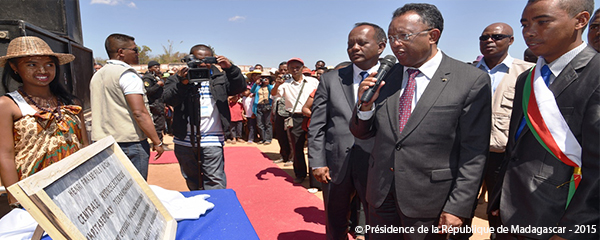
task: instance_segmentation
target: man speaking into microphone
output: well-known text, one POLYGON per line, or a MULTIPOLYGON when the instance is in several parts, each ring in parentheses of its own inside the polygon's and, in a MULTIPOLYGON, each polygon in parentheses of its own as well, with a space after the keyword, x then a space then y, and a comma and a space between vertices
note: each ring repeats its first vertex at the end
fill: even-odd
MULTIPOLYGON (((366 210, 365 196, 367 173, 367 164, 369 153, 373 147, 372 141, 355 139, 349 131, 349 121, 352 115, 352 111, 357 101, 357 93, 360 82, 371 73, 378 71, 379 65, 379 57, 386 47, 386 34, 382 28, 372 23, 357 23, 348 35, 347 52, 352 64, 344 68, 323 74, 313 102, 311 122, 309 127, 308 138, 309 147, 308 158, 315 178, 322 183, 324 203, 326 214, 326 231, 327 239, 348 239, 348 229, 352 198, 357 194, 366 210)), ((365 222, 363 216, 363 222, 358 221, 361 225, 365 222)))
MULTIPOLYGON (((478 193, 487 154, 489 150, 489 133, 491 125, 491 99, 490 78, 485 72, 451 58, 440 51, 437 46, 443 29, 443 16, 433 4, 406 4, 394 12, 388 31, 389 45, 400 63, 393 66, 369 102, 358 102, 350 122, 350 129, 354 136, 360 139, 374 138, 374 148, 368 163, 368 175, 366 196, 369 207, 367 221, 370 225, 408 227, 415 229, 428 228, 429 232, 403 232, 403 238, 397 234, 371 233, 366 236, 371 239, 446 239, 448 233, 438 233, 431 227, 461 227, 463 219, 472 217, 474 203, 478 193)), ((375 85, 376 79, 368 76, 361 84, 358 92, 359 98, 371 86, 375 85)))

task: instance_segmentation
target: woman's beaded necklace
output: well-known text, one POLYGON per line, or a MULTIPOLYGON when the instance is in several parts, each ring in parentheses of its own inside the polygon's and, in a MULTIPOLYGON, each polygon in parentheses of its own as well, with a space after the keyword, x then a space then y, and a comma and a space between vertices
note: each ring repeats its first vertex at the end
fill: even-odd
POLYGON ((34 106, 40 110, 42 110, 48 112, 52 114, 56 117, 56 119, 60 121, 62 118, 62 114, 60 110, 60 106, 62 106, 62 103, 59 98, 56 98, 57 105, 55 109, 51 109, 50 103, 48 101, 48 108, 43 107, 38 104, 31 96, 24 91, 22 87, 20 87, 18 91, 27 98, 34 106))

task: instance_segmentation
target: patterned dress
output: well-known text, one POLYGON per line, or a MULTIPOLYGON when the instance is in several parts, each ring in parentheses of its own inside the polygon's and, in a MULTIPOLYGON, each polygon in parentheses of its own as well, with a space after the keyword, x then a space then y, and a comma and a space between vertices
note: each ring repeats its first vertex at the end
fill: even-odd
POLYGON ((23 117, 14 122, 13 136, 14 136, 15 161, 19 178, 21 180, 70 155, 80 149, 82 145, 82 133, 79 127, 80 120, 77 115, 81 110, 81 107, 72 105, 64 105, 59 108, 62 114, 61 119, 49 112, 43 110, 37 111, 27 103, 18 91, 15 91, 7 94, 17 103, 22 113, 23 117))

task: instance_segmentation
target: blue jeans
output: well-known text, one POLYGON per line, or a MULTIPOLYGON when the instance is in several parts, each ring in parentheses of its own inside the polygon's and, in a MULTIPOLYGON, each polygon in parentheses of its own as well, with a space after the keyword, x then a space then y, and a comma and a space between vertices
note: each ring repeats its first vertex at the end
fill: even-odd
POLYGON ((117 143, 125 154, 130 160, 145 180, 147 180, 148 172, 148 168, 150 153, 150 146, 147 140, 145 140, 138 142, 133 142, 117 143))
POLYGON ((248 142, 253 142, 255 137, 256 122, 256 118, 247 118, 248 137, 248 142))
POLYGON ((230 127, 229 136, 226 138, 235 140, 238 138, 242 139, 242 131, 243 123, 242 121, 238 121, 234 122, 232 121, 230 125, 230 127))
POLYGON ((180 165, 180 169, 183 176, 190 191, 196 190, 225 189, 226 187, 226 177, 224 169, 224 157, 223 148, 217 146, 201 147, 200 161, 197 161, 197 149, 195 148, 183 146, 175 144, 174 151, 176 157, 180 165), (202 172, 202 182, 200 182, 200 175, 202 172))
POLYGON ((267 142, 271 142, 272 140, 272 134, 271 113, 271 105, 269 104, 258 104, 257 106, 257 110, 256 119, 258 128, 260 132, 260 134, 263 140, 267 142))

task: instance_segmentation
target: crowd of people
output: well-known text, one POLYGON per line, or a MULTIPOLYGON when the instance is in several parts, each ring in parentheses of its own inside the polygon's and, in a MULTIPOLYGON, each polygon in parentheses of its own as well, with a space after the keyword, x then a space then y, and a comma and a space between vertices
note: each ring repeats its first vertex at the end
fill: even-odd
MULTIPOLYGON (((4 67, 2 82, 7 90, 10 78, 22 84, 18 89, 0 97, 0 108, 6 109, 0 120, 0 174, 3 185, 8 186, 43 169, 95 141, 112 135, 143 177, 147 178, 150 149, 157 151, 156 159, 164 153, 163 134, 172 134, 175 154, 189 190, 227 188, 223 148, 227 143, 270 144, 276 138, 282 157, 274 162, 293 167, 295 185, 310 179, 310 186, 323 190, 327 239, 347 239, 349 232, 368 239, 468 239, 472 234, 447 230, 470 225, 479 199, 488 190, 488 221, 491 228, 528 226, 545 227, 543 232, 512 231, 491 233, 491 239, 599 239, 600 181, 600 17, 591 0, 530 0, 524 8, 521 20, 523 36, 528 48, 521 60, 507 53, 514 40, 512 27, 505 23, 492 23, 483 30, 479 38, 481 57, 471 64, 448 57, 438 46, 444 28, 442 13, 432 4, 407 4, 394 11, 387 33, 378 25, 366 22, 356 23, 348 35, 347 50, 349 61, 329 69, 321 59, 311 71, 301 58, 295 57, 280 63, 277 69, 265 71, 259 63, 245 74, 227 58, 216 54, 211 45, 199 44, 191 47, 189 54, 199 61, 163 74, 157 61, 149 61, 147 72, 141 76, 130 66, 138 63, 138 49, 134 37, 116 33, 107 37, 105 44, 109 59, 104 66, 97 64, 90 85, 92 118, 91 137, 87 136, 80 101, 59 83, 59 66, 75 60, 73 55, 53 52, 41 38, 20 36, 11 41, 5 56, 0 57, 0 65, 4 67), (431 230, 395 232, 377 231, 354 232, 355 226, 389 226, 431 230), (399 62, 392 65, 380 59, 388 44, 399 62), (376 75, 384 65, 391 67, 385 76, 376 75), (362 97, 372 87, 375 95, 365 101, 362 97), (588 27, 587 44, 582 36, 588 27)), ((9 194, 10 207, 21 207, 15 198, 9 194)))

